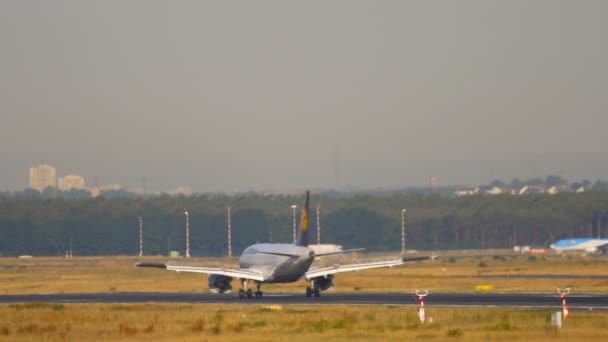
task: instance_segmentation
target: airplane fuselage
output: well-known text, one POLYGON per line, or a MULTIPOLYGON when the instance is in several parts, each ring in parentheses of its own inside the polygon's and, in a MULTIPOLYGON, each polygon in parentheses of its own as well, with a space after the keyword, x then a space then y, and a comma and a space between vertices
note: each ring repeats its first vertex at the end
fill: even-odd
POLYGON ((289 244, 254 244, 244 250, 239 260, 240 267, 245 269, 250 268, 263 272, 265 276, 264 283, 281 283, 294 282, 300 279, 309 268, 314 260, 315 256, 314 252, 311 248, 289 244))
POLYGON ((549 247, 559 252, 573 252, 577 251, 594 253, 599 251, 600 248, 605 247, 608 243, 608 239, 581 238, 575 238, 571 239, 566 239, 560 240, 554 243, 549 247))

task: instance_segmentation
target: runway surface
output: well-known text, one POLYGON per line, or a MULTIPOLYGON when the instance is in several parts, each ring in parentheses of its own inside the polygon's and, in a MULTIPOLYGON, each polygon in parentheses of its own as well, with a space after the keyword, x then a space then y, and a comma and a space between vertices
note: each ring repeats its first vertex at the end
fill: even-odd
POLYGON ((448 276, 451 278, 476 278, 497 279, 495 278, 504 279, 580 279, 603 280, 608 280, 608 275, 581 275, 559 274, 495 274, 491 275, 466 275, 448 276))
MULTIPOLYGON (((262 299, 239 299, 236 294, 188 293, 167 293, 133 292, 131 293, 88 293, 56 294, 0 295, 0 303, 24 303, 33 302, 56 303, 179 303, 202 304, 241 304, 248 305, 252 304, 275 305, 420 305, 411 293, 324 293, 319 297, 308 298, 302 293, 265 294, 262 299)), ((431 306, 486 307, 520 307, 561 308, 561 301, 553 295, 547 294, 481 294, 459 293, 431 293, 425 300, 425 304, 431 306)), ((579 294, 568 296, 567 303, 571 310, 608 310, 608 295, 600 294, 579 294)))

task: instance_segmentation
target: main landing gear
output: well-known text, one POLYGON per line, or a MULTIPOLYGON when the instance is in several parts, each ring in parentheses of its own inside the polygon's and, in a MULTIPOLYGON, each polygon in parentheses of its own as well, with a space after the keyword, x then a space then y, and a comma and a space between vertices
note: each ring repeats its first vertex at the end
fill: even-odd
POLYGON ((312 297, 314 294, 314 297, 319 297, 320 295, 320 289, 318 285, 316 284, 314 280, 309 281, 309 285, 306 289, 306 297, 312 297))
POLYGON ((256 284, 256 291, 254 292, 251 288, 247 289, 248 282, 249 281, 245 279, 241 279, 241 289, 239 289, 239 299, 244 299, 246 296, 248 299, 252 299, 255 295, 255 298, 262 298, 263 294, 261 290, 261 282, 255 282, 256 284))

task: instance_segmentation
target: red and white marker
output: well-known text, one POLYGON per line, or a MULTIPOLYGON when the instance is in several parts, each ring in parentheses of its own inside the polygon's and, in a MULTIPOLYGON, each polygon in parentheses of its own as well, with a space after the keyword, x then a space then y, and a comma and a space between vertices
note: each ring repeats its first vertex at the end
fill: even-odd
POLYGON ((420 303, 420 307, 418 309, 418 315, 421 323, 424 323, 425 319, 425 314, 424 301, 425 297, 429 295, 429 290, 427 289, 423 292, 416 289, 415 292, 417 299, 420 303))
POLYGON ((566 320, 569 314, 569 310, 567 305, 566 302, 567 295, 570 294, 570 288, 566 288, 565 290, 559 289, 561 288, 556 288, 556 294, 560 296, 559 297, 562 302, 563 310, 563 319, 566 320))

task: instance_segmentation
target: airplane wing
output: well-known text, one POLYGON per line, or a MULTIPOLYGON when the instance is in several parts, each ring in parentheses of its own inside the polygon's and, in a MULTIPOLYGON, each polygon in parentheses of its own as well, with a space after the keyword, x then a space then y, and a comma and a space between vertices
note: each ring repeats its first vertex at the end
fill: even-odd
POLYGON ((344 254, 352 252, 361 251, 365 250, 365 248, 357 248, 355 249, 341 250, 339 251, 324 253, 315 254, 315 257, 320 257, 339 254, 344 254))
POLYGON ((402 265, 404 262, 413 261, 432 259, 434 257, 427 257, 403 258, 393 260, 376 262, 364 263, 358 264, 336 265, 328 267, 315 269, 310 271, 306 272, 304 276, 306 280, 343 272, 349 272, 362 270, 375 268, 390 267, 402 265))
POLYGON ((257 281, 264 281, 265 278, 263 273, 259 271, 251 269, 239 269, 219 268, 213 267, 191 266, 185 266, 165 264, 155 263, 137 263, 136 267, 147 267, 164 268, 168 270, 179 272, 188 272, 221 275, 243 279, 247 279, 257 281))
POLYGON ((408 262, 426 260, 434 260, 438 258, 437 256, 417 256, 415 257, 403 257, 402 260, 404 262, 408 262))

